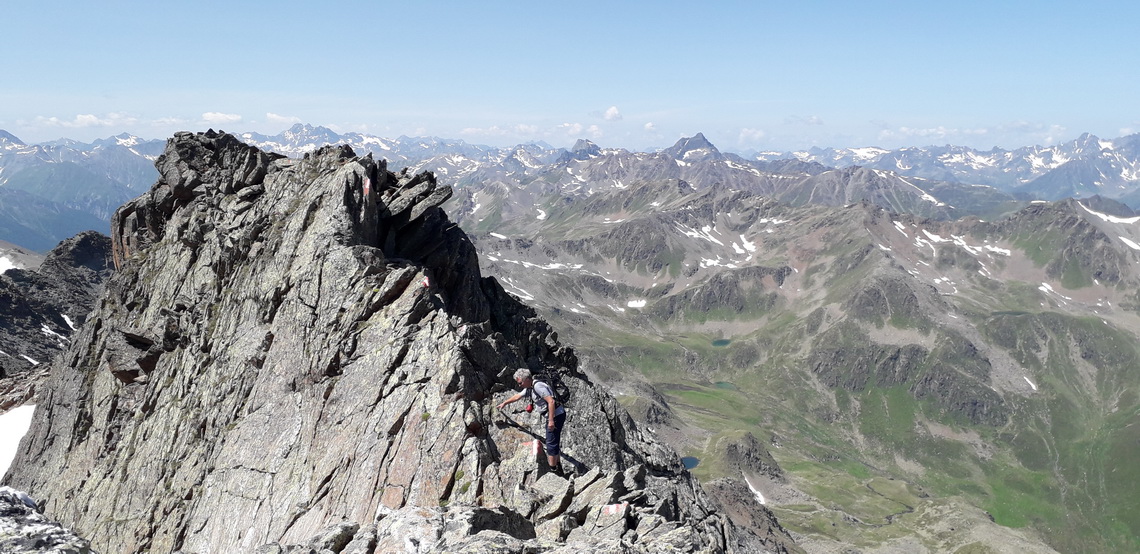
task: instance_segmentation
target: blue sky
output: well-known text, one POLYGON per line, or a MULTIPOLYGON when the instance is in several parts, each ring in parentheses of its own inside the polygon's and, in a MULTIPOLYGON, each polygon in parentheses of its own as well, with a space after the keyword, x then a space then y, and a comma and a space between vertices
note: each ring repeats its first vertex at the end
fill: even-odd
POLYGON ((1089 131, 1105 139, 1140 132, 1139 3, 1130 1, 1069 3, 1032 1, 950 2, 397 2, 229 2, 1 2, 0 127, 31 143, 66 137, 86 141, 127 132, 147 138, 164 138, 178 130, 218 129, 276 134, 296 121, 382 136, 431 135, 493 145, 510 145, 539 139, 560 147, 586 137, 602 146, 644 150, 671 145, 680 137, 702 132, 723 151, 790 150, 811 147, 965 145, 981 148, 1056 144, 1089 131))

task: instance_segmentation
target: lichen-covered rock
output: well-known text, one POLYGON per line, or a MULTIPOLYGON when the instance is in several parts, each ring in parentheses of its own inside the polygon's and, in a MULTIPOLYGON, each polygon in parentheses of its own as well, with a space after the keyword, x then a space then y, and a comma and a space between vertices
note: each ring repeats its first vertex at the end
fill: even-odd
POLYGON ((96 311, 53 367, 35 418, 7 480, 43 498, 46 512, 73 527, 104 552, 417 552, 452 551, 524 552, 589 550, 599 545, 633 551, 724 551, 738 541, 672 450, 642 433, 617 402, 578 371, 576 357, 534 312, 480 273, 474 247, 438 206, 451 194, 428 174, 397 176, 369 157, 358 158, 346 147, 327 147, 301 159, 284 159, 249 148, 230 135, 212 133, 175 135, 157 164, 162 176, 150 191, 116 212, 112 234, 117 271, 96 311), (511 372, 517 367, 558 368, 575 399, 564 431, 564 465, 575 469, 569 480, 549 473, 541 447, 541 425, 515 414, 494 413, 494 405, 512 393, 511 372))

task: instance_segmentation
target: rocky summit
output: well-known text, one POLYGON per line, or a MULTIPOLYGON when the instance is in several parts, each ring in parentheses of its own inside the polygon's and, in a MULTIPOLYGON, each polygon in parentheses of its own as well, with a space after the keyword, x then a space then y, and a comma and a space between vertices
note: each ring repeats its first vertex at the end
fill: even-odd
POLYGON ((799 550, 761 504, 738 505, 723 514, 686 470, 677 454, 642 431, 609 394, 578 369, 576 356, 530 308, 480 273, 476 250, 439 207, 452 193, 431 175, 388 172, 385 162, 357 156, 349 147, 325 147, 297 160, 263 152, 226 133, 176 134, 155 164, 161 176, 151 190, 114 213, 112 239, 115 270, 100 301, 52 367, 33 421, 4 483, 31 494, 46 514, 76 531, 101 552, 506 552, 799 550), (494 405, 511 395, 515 367, 557 371, 572 392, 562 463, 575 469, 566 478, 548 470, 541 446, 541 426, 526 413, 497 413, 494 405))

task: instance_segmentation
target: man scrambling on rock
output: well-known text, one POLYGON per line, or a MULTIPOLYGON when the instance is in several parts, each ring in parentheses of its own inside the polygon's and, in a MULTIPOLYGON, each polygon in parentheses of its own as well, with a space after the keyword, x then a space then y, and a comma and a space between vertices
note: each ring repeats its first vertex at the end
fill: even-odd
POLYGON ((531 405, 537 405, 546 422, 545 447, 549 466, 557 475, 564 475, 560 462, 560 446, 561 434, 566 415, 565 408, 558 403, 549 384, 534 380, 530 370, 526 368, 519 368, 514 374, 515 381, 523 390, 497 405, 498 409, 502 410, 507 405, 526 397, 528 401, 527 412, 531 411, 531 405))

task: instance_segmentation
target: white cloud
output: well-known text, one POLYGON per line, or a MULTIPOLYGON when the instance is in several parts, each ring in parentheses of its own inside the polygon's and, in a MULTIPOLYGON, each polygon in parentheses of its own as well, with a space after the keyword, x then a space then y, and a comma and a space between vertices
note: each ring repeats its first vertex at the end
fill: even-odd
POLYGON ((611 106, 605 111, 604 116, 605 121, 617 121, 623 119, 621 114, 616 106, 611 106))
POLYGON ((738 140, 741 143, 745 143, 756 142, 764 138, 766 135, 765 131, 760 129, 742 128, 739 135, 738 140))
POLYGON ((186 119, 175 117, 165 117, 154 120, 151 122, 153 125, 162 127, 163 126, 184 126, 189 123, 186 119))
POLYGON ((652 122, 647 122, 644 126, 644 130, 648 132, 656 132, 657 130, 655 124, 652 122))
POLYGON ((1003 133, 1009 133, 1023 136, 1017 139, 1022 142, 1027 140, 1039 143, 1052 144, 1060 142, 1067 134, 1067 128, 1061 125, 1054 124, 1048 125, 1040 123, 1021 120, 1004 124, 997 126, 996 131, 1003 133))
POLYGON ((477 136, 503 136, 507 134, 507 130, 497 126, 493 126, 488 128, 481 128, 471 127, 460 129, 460 135, 477 136))
POLYGON ((990 130, 983 128, 966 129, 950 128, 942 126, 927 128, 913 128, 904 126, 896 129, 882 129, 879 134, 879 140, 904 139, 911 139, 916 138, 938 140, 951 140, 955 138, 980 136, 988 134, 990 130))
POLYGON ((823 120, 819 116, 813 115, 805 117, 803 116, 793 115, 785 119, 785 123, 790 124, 815 125, 822 125, 824 124, 823 120))
POLYGON ((508 127, 493 126, 486 128, 470 127, 461 129, 460 134, 471 136, 490 136, 494 137, 513 136, 519 136, 530 137, 538 134, 540 130, 538 126, 525 124, 518 124, 508 127))
POLYGON ((1136 132, 1133 128, 1127 127, 1123 127, 1125 128, 1120 128, 1118 132, 1120 136, 1125 136, 1133 134, 1136 132))
POLYGON ((242 116, 237 114, 228 114, 217 112, 207 112, 202 114, 202 123, 212 125, 223 125, 235 123, 242 121, 242 116))
POLYGON ((1060 142, 1066 134, 1067 128, 1060 125, 1051 125, 1043 140, 1047 144, 1054 144, 1060 142))
POLYGON ((1034 132, 1039 132, 1045 128, 1044 124, 1030 122, 1028 121, 1021 120, 999 125, 997 130, 1004 132, 1021 132, 1025 133, 1034 132))
POLYGON ((604 134, 600 127, 596 125, 592 125, 587 129, 587 133, 593 138, 596 139, 601 138, 604 134))
POLYGON ((578 123, 564 123, 557 126, 557 129, 565 131, 566 134, 572 136, 580 135, 583 129, 582 124, 578 123))
POLYGON ((49 127, 76 128, 81 128, 123 126, 131 125, 137 123, 137 118, 121 113, 111 113, 101 117, 91 114, 80 114, 69 120, 61 119, 57 117, 48 117, 38 116, 35 120, 37 124, 49 127))
MULTIPOLYGON (((298 123, 301 123, 301 119, 294 116, 284 116, 268 112, 267 111, 266 116, 267 122, 277 124, 290 125, 298 123)), ((240 116, 237 117, 240 121, 240 116)))

